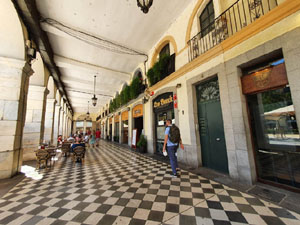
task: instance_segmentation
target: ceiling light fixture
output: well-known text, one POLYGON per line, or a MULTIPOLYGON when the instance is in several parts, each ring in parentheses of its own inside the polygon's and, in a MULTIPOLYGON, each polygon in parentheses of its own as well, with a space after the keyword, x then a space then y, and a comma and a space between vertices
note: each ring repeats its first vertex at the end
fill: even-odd
POLYGON ((94 76, 94 94, 92 98, 92 103, 94 107, 97 105, 97 98, 95 94, 96 79, 96 76, 94 76))
POLYGON ((145 12, 145 14, 148 13, 150 7, 152 6, 153 0, 137 0, 137 4, 139 8, 140 7, 144 14, 145 12))

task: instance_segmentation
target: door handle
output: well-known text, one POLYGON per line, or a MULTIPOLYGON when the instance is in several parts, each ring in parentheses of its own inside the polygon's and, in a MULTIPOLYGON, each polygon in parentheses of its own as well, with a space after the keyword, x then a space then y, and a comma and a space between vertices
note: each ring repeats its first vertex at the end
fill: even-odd
POLYGON ((216 141, 220 141, 220 138, 216 138, 216 141))

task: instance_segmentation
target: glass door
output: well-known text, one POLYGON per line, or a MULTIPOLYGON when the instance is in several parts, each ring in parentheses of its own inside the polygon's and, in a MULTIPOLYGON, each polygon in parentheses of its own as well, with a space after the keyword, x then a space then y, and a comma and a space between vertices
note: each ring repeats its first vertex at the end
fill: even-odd
POLYGON ((156 153, 163 155, 162 154, 164 141, 165 133, 165 122, 167 119, 171 119, 173 122, 174 116, 174 109, 166 111, 156 113, 156 153))
POLYGON ((298 127, 293 103, 289 86, 272 90, 268 90, 260 93, 247 96, 251 118, 251 123, 255 149, 255 155, 258 177, 261 179, 295 187, 300 188, 300 140, 298 127))

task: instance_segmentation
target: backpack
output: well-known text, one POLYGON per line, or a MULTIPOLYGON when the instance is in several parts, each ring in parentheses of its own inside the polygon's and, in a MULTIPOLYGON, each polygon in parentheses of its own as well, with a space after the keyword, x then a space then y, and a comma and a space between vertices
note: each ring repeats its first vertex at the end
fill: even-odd
POLYGON ((180 132, 179 128, 175 125, 173 124, 170 128, 169 136, 169 140, 173 143, 176 144, 174 143, 179 143, 181 139, 180 132))

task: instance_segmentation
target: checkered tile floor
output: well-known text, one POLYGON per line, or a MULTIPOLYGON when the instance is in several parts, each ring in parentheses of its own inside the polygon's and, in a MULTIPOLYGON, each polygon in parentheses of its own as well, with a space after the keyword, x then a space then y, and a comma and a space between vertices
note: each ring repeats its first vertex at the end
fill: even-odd
POLYGON ((99 148, 88 150, 84 164, 77 163, 73 164, 70 158, 61 157, 53 168, 41 170, 43 178, 38 181, 27 177, 0 200, 0 224, 96 224, 107 225, 111 224, 120 225, 135 224, 139 225, 172 224, 192 225, 197 224, 272 224, 276 225, 283 224, 300 224, 300 215, 223 185, 182 170, 180 178, 171 178, 171 169, 169 165, 135 153, 121 147, 102 141, 99 148))

